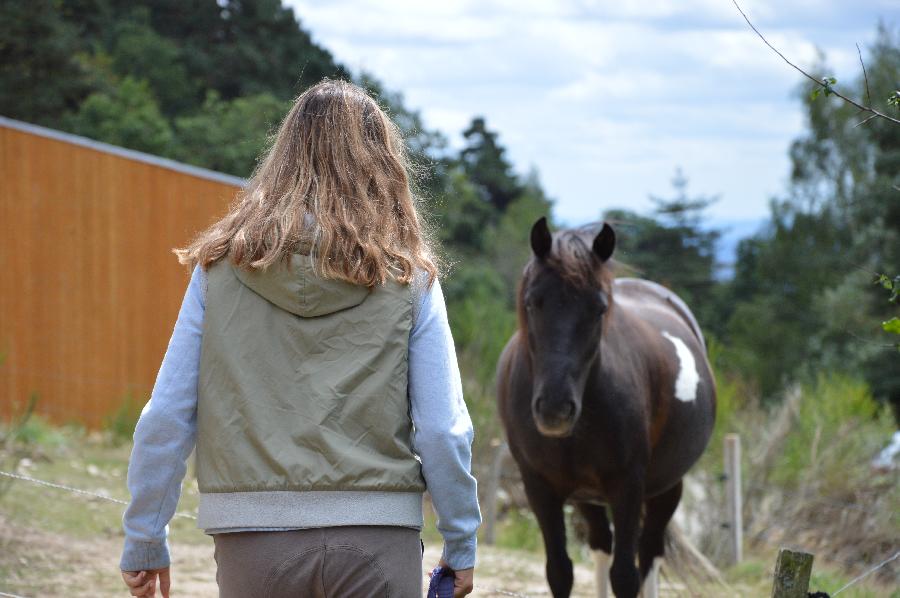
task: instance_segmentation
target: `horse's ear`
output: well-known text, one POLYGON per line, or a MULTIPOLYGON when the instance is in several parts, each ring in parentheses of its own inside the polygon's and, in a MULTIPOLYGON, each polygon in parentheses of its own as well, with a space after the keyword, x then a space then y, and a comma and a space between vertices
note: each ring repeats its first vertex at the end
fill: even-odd
POLYGON ((530 238, 532 250, 538 258, 543 259, 550 253, 552 245, 552 236, 547 225, 546 217, 542 217, 535 222, 532 228, 530 238))
POLYGON ((614 230, 609 224, 604 223, 602 230, 598 233, 593 242, 592 247, 595 254, 604 262, 610 258, 615 248, 616 239, 614 230))

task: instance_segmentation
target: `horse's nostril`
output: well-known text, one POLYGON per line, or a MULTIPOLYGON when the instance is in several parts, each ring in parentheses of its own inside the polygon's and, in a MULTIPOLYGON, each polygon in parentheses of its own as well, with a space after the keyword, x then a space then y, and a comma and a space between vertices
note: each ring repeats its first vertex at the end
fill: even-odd
POLYGON ((540 414, 542 417, 557 421, 565 421, 570 419, 574 416, 577 409, 574 401, 568 400, 551 404, 542 396, 535 398, 534 407, 535 413, 540 414))

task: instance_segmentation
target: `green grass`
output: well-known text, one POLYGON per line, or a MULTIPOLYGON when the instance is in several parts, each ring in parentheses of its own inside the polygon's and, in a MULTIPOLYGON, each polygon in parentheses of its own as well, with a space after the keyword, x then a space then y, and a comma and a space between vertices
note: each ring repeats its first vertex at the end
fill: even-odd
MULTIPOLYGON (((774 565, 776 551, 755 551, 745 556, 744 561, 723 571, 725 580, 744 596, 767 596, 771 594, 774 565)), ((814 563, 809 586, 811 592, 822 591, 832 594, 854 578, 842 573, 832 564, 817 558, 814 563)), ((891 590, 878 584, 877 580, 867 578, 842 592, 840 596, 848 598, 900 598, 900 590, 891 590)))

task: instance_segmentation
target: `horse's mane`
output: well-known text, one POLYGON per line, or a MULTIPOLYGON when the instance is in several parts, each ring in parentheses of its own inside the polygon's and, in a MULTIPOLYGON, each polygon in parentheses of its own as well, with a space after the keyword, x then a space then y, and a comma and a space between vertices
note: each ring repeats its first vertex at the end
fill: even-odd
POLYGON ((592 249, 593 240, 603 226, 603 221, 586 224, 575 228, 558 231, 553 234, 553 244, 550 254, 541 261, 532 255, 524 270, 519 284, 517 307, 520 330, 526 330, 522 296, 527 283, 536 271, 538 262, 555 271, 566 283, 579 290, 598 289, 605 291, 610 298, 614 276, 615 264, 613 259, 602 263, 592 249))
POLYGON ((596 288, 609 292, 614 276, 610 262, 601 263, 592 248, 593 240, 602 227, 603 222, 596 222, 583 225, 576 228, 559 231, 554 237, 554 243, 550 255, 546 258, 545 263, 556 271, 565 282, 580 290, 596 288))

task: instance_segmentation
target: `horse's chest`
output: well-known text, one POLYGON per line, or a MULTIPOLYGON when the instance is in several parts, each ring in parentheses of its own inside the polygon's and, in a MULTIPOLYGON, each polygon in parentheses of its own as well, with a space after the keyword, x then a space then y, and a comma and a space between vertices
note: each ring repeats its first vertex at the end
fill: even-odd
POLYGON ((592 500, 604 501, 612 481, 620 478, 623 458, 617 451, 594 438, 590 441, 570 438, 561 440, 554 440, 540 437, 535 430, 535 437, 518 443, 514 442, 514 453, 518 453, 517 460, 529 470, 536 473, 563 494, 569 495, 578 494, 592 500))

